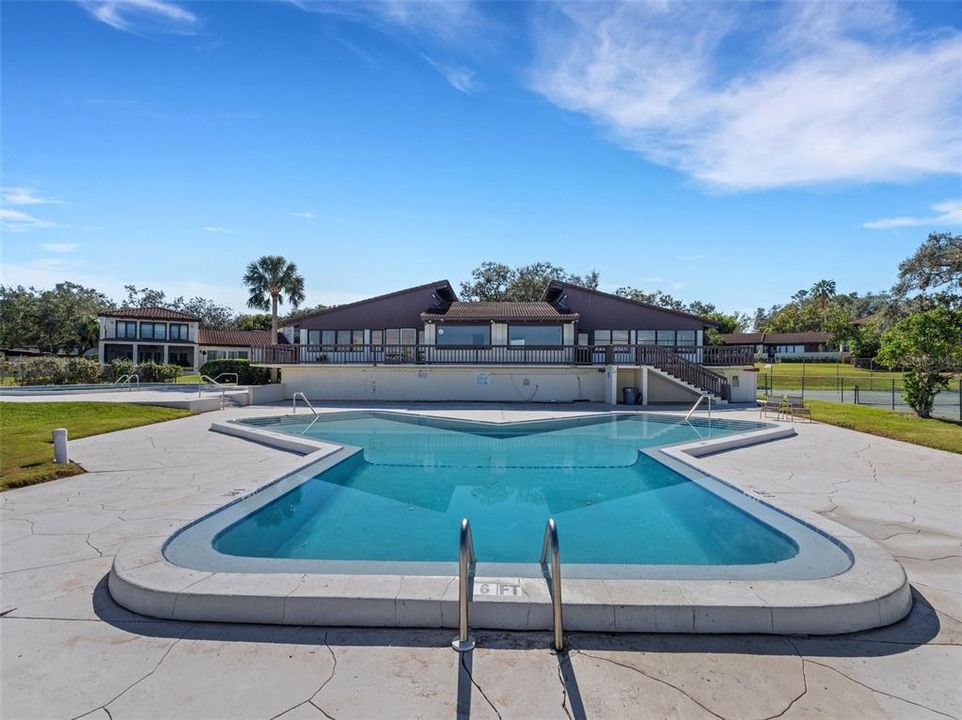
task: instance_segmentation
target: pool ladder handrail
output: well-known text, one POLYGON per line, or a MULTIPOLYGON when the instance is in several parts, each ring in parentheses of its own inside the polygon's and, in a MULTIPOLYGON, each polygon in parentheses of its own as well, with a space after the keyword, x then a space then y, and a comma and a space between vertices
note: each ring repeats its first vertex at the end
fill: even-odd
POLYGON ((319 414, 307 398, 305 394, 300 391, 298 391, 292 394, 292 414, 296 414, 296 405, 298 397, 300 397, 304 403, 308 406, 315 416, 318 416, 319 414))
POLYGON ((129 373, 123 375, 114 382, 115 385, 124 384, 128 385, 128 390, 133 390, 133 386, 131 386, 131 382, 135 383, 138 390, 140 389, 140 382, 139 375, 133 373, 129 373))
POLYGON ((553 646, 556 652, 560 652, 564 649, 563 628, 562 597, 562 585, 560 555, 560 548, 556 523, 553 518, 549 518, 546 524, 540 562, 545 576, 550 582, 550 592, 552 604, 553 626, 553 646), (550 552, 550 575, 548 568, 548 558, 550 552))
POLYGON ((472 532, 469 519, 465 517, 461 520, 459 535, 459 635, 451 642, 453 649, 459 652, 468 652, 474 649, 476 643, 469 633, 469 604, 471 596, 469 592, 473 591, 473 580, 476 561, 472 532))
POLYGON ((711 395, 706 393, 700 395, 685 417, 685 422, 688 422, 692 415, 702 402, 707 399, 708 411, 708 419, 711 420, 711 395))

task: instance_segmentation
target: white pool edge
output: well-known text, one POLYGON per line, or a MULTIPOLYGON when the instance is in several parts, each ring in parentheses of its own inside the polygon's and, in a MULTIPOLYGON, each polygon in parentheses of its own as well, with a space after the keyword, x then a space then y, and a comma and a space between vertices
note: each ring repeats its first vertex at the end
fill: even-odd
MULTIPOLYGON (((837 576, 810 580, 710 580, 565 579, 562 583, 566 631, 803 634, 837 634, 883 626, 900 620, 911 610, 911 594, 905 571, 886 551, 863 535, 802 508, 739 490, 842 542, 854 558, 850 568, 837 576)), ((162 555, 168 535, 137 539, 123 546, 115 557, 108 579, 109 592, 120 605, 136 613, 169 620, 261 623, 294 625, 453 628, 457 625, 458 580, 455 576, 208 572, 174 565, 162 555)), ((489 629, 546 630, 551 627, 551 606, 546 582, 541 578, 476 578, 471 611, 471 627, 489 629), (501 586, 520 586, 520 597, 486 596, 477 589, 501 586)), ((297 472, 339 451, 339 446, 229 422, 214 422, 210 429, 306 456, 297 472)), ((792 426, 783 424, 761 430, 661 449, 663 453, 704 473, 693 461, 701 456, 795 436, 792 426)))

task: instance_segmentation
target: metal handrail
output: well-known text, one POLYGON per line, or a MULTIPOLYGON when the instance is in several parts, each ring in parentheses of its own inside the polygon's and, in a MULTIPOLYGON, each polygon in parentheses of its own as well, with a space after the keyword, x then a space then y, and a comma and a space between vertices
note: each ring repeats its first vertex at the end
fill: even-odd
POLYGON ((700 395, 685 417, 685 422, 688 422, 691 416, 695 411, 699 407, 703 400, 707 399, 708 409, 708 419, 711 420, 711 396, 707 394, 702 394, 704 395, 700 395))
POLYGON ((544 573, 548 573, 547 562, 549 551, 551 556, 550 585, 553 615, 553 645, 555 650, 561 652, 564 646, 563 633, 562 600, 560 559, 560 549, 556 523, 553 518, 548 518, 546 525, 542 550, 540 560, 544 573))
POLYGON ((470 523, 468 518, 462 518, 459 534, 459 634, 452 642, 452 647, 459 652, 467 652, 473 650, 475 642, 469 633, 469 602, 471 596, 469 592, 473 587, 473 578, 476 559, 470 523))
POLYGON ((296 403, 299 396, 305 404, 311 409, 315 416, 318 416, 319 414, 309 401, 306 396, 303 392, 297 391, 292 396, 292 414, 296 414, 296 403))
POLYGON ((132 380, 134 383, 135 381, 138 391, 140 386, 140 382, 139 375, 131 373, 123 375, 114 382, 115 385, 120 384, 126 384, 131 391, 132 389, 131 384, 132 380))
POLYGON ((233 376, 234 380, 233 384, 238 385, 239 383, 239 377, 238 373, 228 372, 221 373, 213 379, 213 382, 217 383, 221 377, 229 376, 233 376))

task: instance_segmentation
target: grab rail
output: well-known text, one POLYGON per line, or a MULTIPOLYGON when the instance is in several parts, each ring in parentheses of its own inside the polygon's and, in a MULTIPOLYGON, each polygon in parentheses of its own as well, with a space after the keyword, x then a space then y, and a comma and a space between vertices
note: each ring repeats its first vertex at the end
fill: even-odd
POLYGON ((475 647, 475 641, 469 634, 469 583, 473 578, 476 559, 470 523, 468 518, 462 518, 459 534, 459 634, 452 642, 452 648, 459 652, 469 652, 475 647))
POLYGON ((220 383, 206 375, 200 375, 200 382, 198 384, 198 397, 201 397, 204 390, 205 380, 207 385, 214 385, 221 390, 222 408, 223 410, 224 399, 226 394, 224 388, 221 383, 220 383))
POLYGON ((130 373, 123 375, 114 382, 115 385, 122 384, 126 384, 129 390, 133 389, 131 386, 131 381, 135 382, 138 390, 140 389, 140 382, 139 375, 130 373))
POLYGON ((711 418, 711 396, 707 394, 702 394, 704 395, 700 395, 685 417, 685 422, 688 422, 691 416, 699 406, 703 400, 707 398, 708 410, 708 415, 709 421, 711 418))
POLYGON ((218 383, 221 377, 229 376, 233 376, 234 380, 233 384, 238 385, 239 383, 239 377, 238 373, 228 372, 221 373, 213 379, 213 382, 218 383))
POLYGON ((303 392, 297 391, 292 396, 292 414, 296 414, 296 403, 299 396, 303 401, 311 410, 316 417, 319 414, 306 397, 303 392))
POLYGON ((549 551, 551 556, 550 586, 553 615, 553 648, 558 652, 562 651, 564 646, 563 633, 562 598, 560 560, 560 549, 556 523, 553 518, 548 518, 546 525, 540 563, 547 577, 547 562, 549 551))

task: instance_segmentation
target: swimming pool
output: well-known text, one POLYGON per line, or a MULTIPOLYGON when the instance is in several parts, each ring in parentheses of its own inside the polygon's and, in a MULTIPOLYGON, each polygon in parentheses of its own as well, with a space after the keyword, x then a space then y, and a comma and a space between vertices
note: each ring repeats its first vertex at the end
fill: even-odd
POLYGON ((449 574, 455 565, 457 528, 463 516, 471 519, 480 572, 534 577, 546 518, 554 517, 562 534, 566 577, 776 578, 827 577, 843 572, 852 563, 843 546, 813 528, 658 451, 660 447, 760 430, 770 425, 745 421, 692 419, 644 413, 602 415, 499 424, 385 412, 345 412, 311 418, 291 416, 241 421, 249 426, 343 445, 343 449, 318 465, 270 485, 199 520, 173 537, 163 552, 175 565, 215 571, 449 574))

